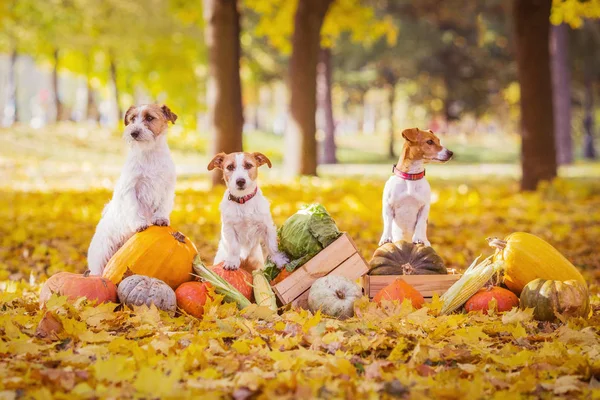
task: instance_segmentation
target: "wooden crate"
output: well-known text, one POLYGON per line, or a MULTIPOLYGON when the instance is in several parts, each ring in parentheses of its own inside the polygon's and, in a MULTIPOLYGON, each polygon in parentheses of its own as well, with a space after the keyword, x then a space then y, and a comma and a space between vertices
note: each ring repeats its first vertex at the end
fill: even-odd
POLYGON ((345 233, 302 266, 295 270, 290 276, 273 286, 273 290, 283 306, 290 303, 294 306, 308 308, 307 305, 309 289, 317 279, 327 275, 332 275, 343 276, 353 280, 357 279, 366 274, 369 269, 368 264, 360 254, 354 242, 348 234, 345 233))
POLYGON ((364 275, 363 282, 364 293, 372 299, 379 291, 397 279, 402 279, 412 286, 422 294, 424 298, 431 298, 436 293, 441 296, 444 293, 461 277, 461 274, 449 274, 447 275, 364 275))

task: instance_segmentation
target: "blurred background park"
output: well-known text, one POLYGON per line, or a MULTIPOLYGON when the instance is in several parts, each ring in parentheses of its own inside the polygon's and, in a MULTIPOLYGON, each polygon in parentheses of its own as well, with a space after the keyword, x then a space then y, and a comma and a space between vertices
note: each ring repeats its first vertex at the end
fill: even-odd
POLYGON ((384 0, 104 0, 0 0, 0 179, 4 187, 27 189, 112 187, 124 157, 124 144, 120 139, 124 111, 132 104, 156 102, 167 104, 180 117, 168 135, 182 182, 188 178, 209 184, 206 162, 213 153, 244 150, 265 152, 277 165, 268 175, 280 178, 301 175, 387 177, 402 145, 401 130, 415 126, 436 131, 457 156, 448 166, 437 167, 434 174, 441 177, 498 176, 517 180, 523 175, 522 188, 534 189, 540 180, 552 179, 558 172, 567 177, 598 177, 597 156, 600 74, 600 8, 599 0, 488 0, 484 1, 384 0))

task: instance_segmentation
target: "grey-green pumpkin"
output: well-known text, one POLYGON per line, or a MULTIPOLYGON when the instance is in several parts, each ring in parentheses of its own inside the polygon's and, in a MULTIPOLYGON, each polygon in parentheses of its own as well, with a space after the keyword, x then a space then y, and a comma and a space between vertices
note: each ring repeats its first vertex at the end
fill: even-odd
POLYGON ((551 321, 556 319, 556 313, 570 317, 586 317, 589 311, 589 295, 587 287, 581 283, 575 280, 560 281, 556 280, 546 280, 539 278, 530 282, 526 285, 521 293, 520 300, 520 308, 534 308, 534 318, 543 321, 551 321))
POLYGON ((370 268, 369 275, 422 275, 447 274, 447 270, 442 259, 435 251, 432 247, 421 244, 415 244, 404 241, 399 241, 392 243, 387 243, 379 247, 374 253, 370 263, 370 268))

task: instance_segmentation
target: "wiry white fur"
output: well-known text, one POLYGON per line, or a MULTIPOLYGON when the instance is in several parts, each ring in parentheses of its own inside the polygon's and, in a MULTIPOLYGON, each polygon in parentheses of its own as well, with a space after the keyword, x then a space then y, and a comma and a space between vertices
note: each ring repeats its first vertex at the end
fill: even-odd
MULTIPOLYGON (((424 244, 430 246, 427 236, 427 222, 430 209, 431 188, 426 177, 415 181, 405 180, 393 174, 386 183, 383 194, 383 212, 384 230, 379 245, 390 242, 395 242, 401 240, 424 244)), ((421 159, 410 162, 408 173, 415 174, 424 171, 424 163, 421 159)), ((453 154, 444 147, 438 154, 437 159, 428 161, 446 162, 453 154)))
POLYGON ((276 229, 270 211, 270 204, 259 189, 254 197, 242 204, 229 200, 230 193, 236 197, 242 197, 252 193, 257 187, 257 182, 249 177, 248 171, 243 168, 244 153, 235 154, 236 160, 236 168, 228 182, 228 187, 220 204, 222 230, 217 253, 214 260, 214 265, 224 261, 224 268, 234 270, 239 268, 242 260, 247 260, 253 265, 263 266, 264 262, 262 247, 266 247, 267 254, 280 269, 289 261, 286 256, 278 251, 277 236, 276 229), (238 188, 236 183, 237 179, 243 179, 247 182, 243 189, 238 188))
POLYGON ((141 114, 144 108, 140 106, 138 115, 127 127, 123 135, 130 147, 126 161, 116 185, 112 199, 105 207, 88 250, 88 266, 92 275, 101 275, 105 266, 114 253, 137 231, 145 229, 150 225, 169 225, 169 218, 174 204, 176 173, 166 140, 166 131, 156 136, 143 123, 141 114), (134 140, 130 134, 135 130, 139 130, 138 140, 134 140))

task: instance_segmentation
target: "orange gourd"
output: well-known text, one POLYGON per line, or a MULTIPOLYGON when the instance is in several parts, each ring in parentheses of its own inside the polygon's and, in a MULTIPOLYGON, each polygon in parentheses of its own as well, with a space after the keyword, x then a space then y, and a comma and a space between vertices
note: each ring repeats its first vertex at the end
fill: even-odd
POLYGON ((152 226, 147 229, 132 236, 114 255, 107 264, 103 272, 103 277, 109 279, 116 284, 120 283, 125 277, 135 274, 149 276, 164 281, 174 290, 182 284, 192 279, 192 262, 197 253, 195 245, 181 233, 176 231, 172 227, 152 226))
POLYGON ((228 270, 223 267, 223 262, 209 268, 224 279, 247 298, 249 301, 253 301, 253 289, 252 285, 253 279, 250 273, 243 269, 232 270, 228 270))
POLYGON ((483 311, 484 314, 488 314, 489 304, 494 298, 496 301, 496 311, 501 312, 510 311, 513 307, 517 307, 519 304, 519 298, 511 291, 500 287, 494 286, 493 287, 481 289, 466 302, 464 307, 467 312, 476 311, 483 311))
POLYGON ((187 282, 179 286, 175 292, 177 304, 178 307, 187 313, 195 317, 200 318, 204 312, 204 305, 210 297, 208 291, 211 286, 209 283, 203 282, 187 282))
POLYGON ((67 272, 59 272, 48 279, 44 284, 40 293, 40 303, 43 304, 55 293, 61 296, 66 296, 71 300, 75 300, 81 297, 85 297, 89 300, 99 303, 110 302, 117 302, 117 287, 110 280, 97 276, 89 276, 89 271, 83 274, 78 274, 67 272))
POLYGON ((380 304, 382 300, 397 300, 401 302, 405 299, 409 299, 415 308, 421 308, 424 303, 424 299, 420 292, 419 292, 412 286, 401 279, 396 279, 396 280, 379 291, 373 299, 376 302, 380 304))
POLYGON ((276 285, 291 275, 293 273, 284 268, 283 268, 279 274, 270 282, 271 286, 276 285))

